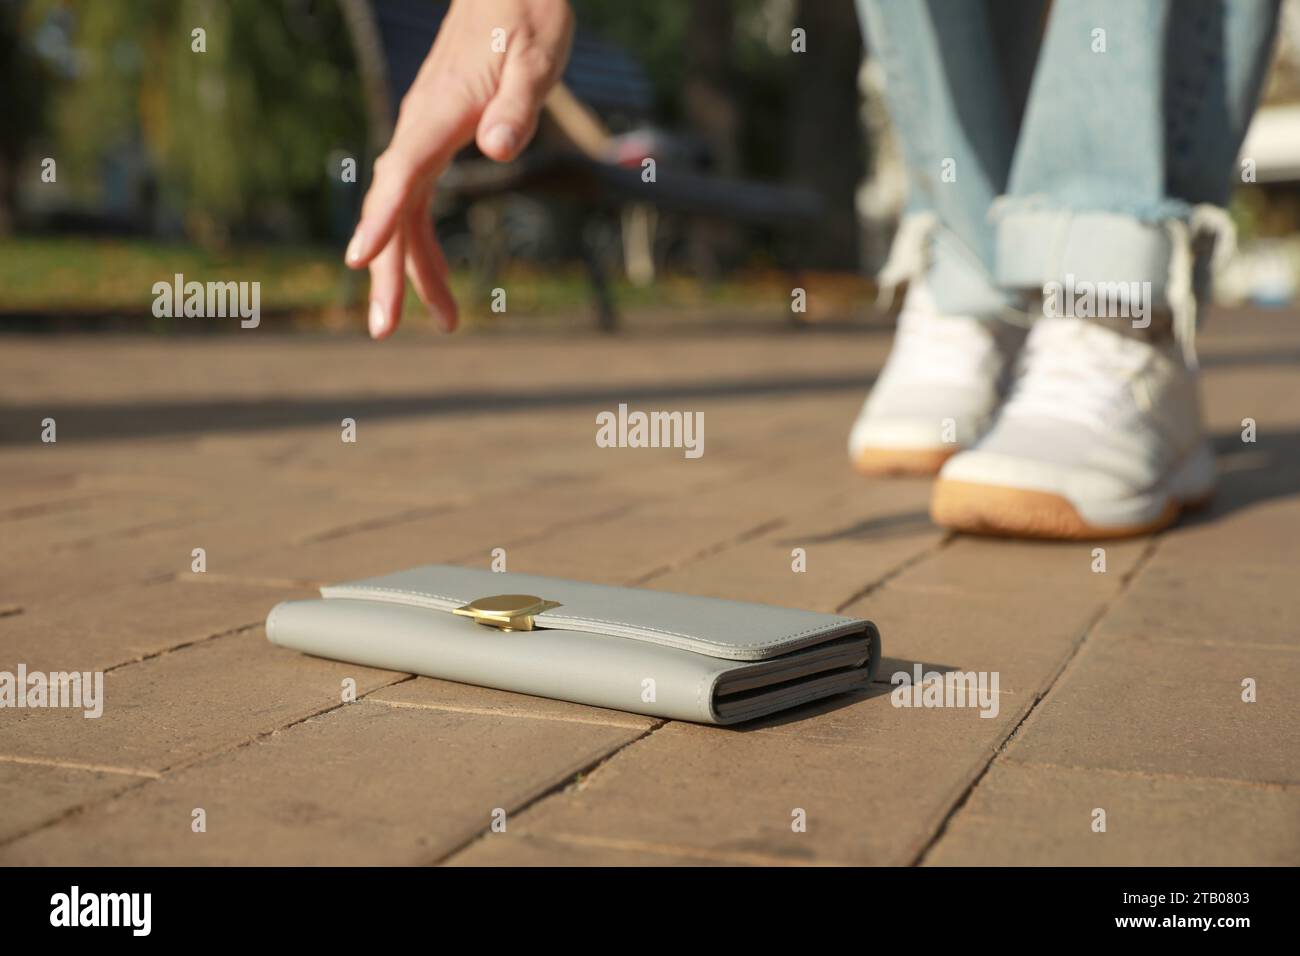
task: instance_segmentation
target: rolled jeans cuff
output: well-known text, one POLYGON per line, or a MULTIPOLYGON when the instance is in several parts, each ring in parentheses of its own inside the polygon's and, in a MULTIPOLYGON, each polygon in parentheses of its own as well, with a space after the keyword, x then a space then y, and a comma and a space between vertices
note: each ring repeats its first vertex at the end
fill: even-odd
POLYGON ((1077 284, 1086 283, 1149 283, 1150 304, 1161 308, 1169 303, 1170 262, 1175 250, 1166 222, 1186 216, 1186 210, 1174 211, 1163 221, 1149 222, 1123 213, 1005 206, 997 213, 995 267, 997 282, 1006 289, 1041 289, 1049 283, 1077 284))

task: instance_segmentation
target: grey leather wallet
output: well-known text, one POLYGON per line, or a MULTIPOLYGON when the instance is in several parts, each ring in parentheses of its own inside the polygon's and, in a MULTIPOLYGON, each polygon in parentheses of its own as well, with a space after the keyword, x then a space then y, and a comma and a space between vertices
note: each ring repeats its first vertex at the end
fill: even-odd
POLYGON ((432 565, 321 589, 321 599, 283 602, 271 610, 265 626, 271 642, 318 656, 528 694, 674 719, 714 724, 732 724, 867 685, 880 659, 880 635, 871 621, 830 614, 641 589, 598 585, 523 574, 432 565))

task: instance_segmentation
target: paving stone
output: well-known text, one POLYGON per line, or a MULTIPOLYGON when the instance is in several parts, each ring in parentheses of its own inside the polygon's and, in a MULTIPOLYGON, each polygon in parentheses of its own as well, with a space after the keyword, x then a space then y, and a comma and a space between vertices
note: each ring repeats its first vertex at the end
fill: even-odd
POLYGON ((1041 600, 1047 604, 1063 596, 1073 600, 1092 601, 1116 591, 1150 543, 1145 539, 1103 542, 1035 542, 959 535, 925 563, 923 574, 905 575, 898 584, 931 592, 944 591, 959 594, 997 595, 1010 601, 1041 600), (1104 572, 1092 570, 1104 559, 1104 572), (1093 554, 1100 547, 1105 555, 1093 554))
POLYGON ((773 859, 757 854, 716 857, 688 848, 647 845, 632 841, 610 841, 581 838, 554 839, 530 833, 515 835, 508 831, 503 834, 490 834, 480 838, 464 851, 451 858, 447 865, 465 866, 586 867, 596 866, 619 867, 701 867, 754 865, 758 866, 787 865, 788 859, 773 859))
POLYGON ((802 733, 748 732, 672 722, 613 756, 578 786, 546 798, 518 816, 517 831, 530 836, 565 840, 630 841, 639 845, 675 847, 730 861, 752 861, 756 857, 798 865, 816 861, 867 864, 908 863, 917 855, 946 812, 990 755, 979 747, 954 743, 953 729, 960 724, 990 739, 997 733, 973 714, 950 711, 902 711, 891 707, 885 695, 850 703, 870 711, 862 723, 908 729, 908 743, 882 732, 850 747, 822 741, 815 718, 807 719, 802 733), (792 831, 795 809, 807 812, 807 832, 792 831))
POLYGON ((101 503, 106 496, 103 492, 96 493, 77 487, 78 476, 75 472, 42 474, 37 476, 29 472, 23 476, 26 480, 16 478, 6 486, 5 500, 0 504, 0 529, 13 527, 8 523, 35 516, 56 513, 83 512, 101 503))
POLYGON ((1194 564, 1158 553, 1133 582, 1129 597, 1110 610, 1105 621, 1106 631, 1117 636, 1134 637, 1158 636, 1163 639, 1223 645, 1227 655, 1236 644, 1296 647, 1296 622, 1300 615, 1300 595, 1295 591, 1296 571, 1295 566, 1224 563, 1221 567, 1194 564))
POLYGON ((911 671, 918 662, 924 670, 997 671, 1001 690, 1033 696, 1046 690, 1087 633, 1104 607, 1120 592, 1124 579, 1111 560, 1130 561, 1131 547, 1108 555, 1106 573, 1091 573, 1088 552, 1072 547, 958 537, 903 571, 882 587, 843 609, 843 613, 872 619, 881 630, 884 655, 879 676, 886 681, 896 670, 911 671), (1028 574, 1038 579, 1032 587, 1015 583, 1028 574))
POLYGON ((999 759, 981 781, 924 861, 928 865, 988 866, 992 865, 1175 866, 1294 866, 1300 859, 1300 791, 1194 779, 1176 779, 1036 766, 999 759), (1094 810, 1104 809, 1106 832, 1093 832, 1094 810))
POLYGON ((1296 415, 1296 401, 1300 396, 1300 387, 1295 378, 1293 361, 1284 357, 1273 363, 1250 363, 1251 353, 1246 354, 1247 361, 1234 361, 1233 349, 1216 356, 1207 355, 1207 374, 1203 376, 1204 406, 1208 409, 1207 424, 1212 432, 1235 441, 1242 441, 1243 419, 1250 418, 1256 421, 1256 444, 1261 444, 1268 439, 1294 435, 1294 427, 1300 423, 1300 415, 1296 415))
POLYGON ((652 578, 647 585, 657 589, 687 591, 724 598, 797 607, 835 613, 856 594, 923 553, 933 550, 944 537, 944 532, 930 524, 926 510, 928 503, 928 482, 892 482, 866 496, 859 487, 848 493, 834 493, 824 498, 810 493, 804 501, 795 501, 778 525, 751 539, 740 541, 724 550, 704 556, 652 578), (804 572, 793 571, 795 548, 803 548, 804 572))
POLYGON ((114 795, 142 784, 150 778, 135 775, 92 770, 38 763, 18 762, 0 759, 0 845, 58 818, 84 804, 102 801, 114 795))
POLYGON ((210 640, 104 674, 102 717, 86 718, 81 709, 29 709, 0 711, 0 756, 108 766, 137 771, 161 771, 270 732, 340 703, 343 679, 353 678, 358 695, 401 678, 399 674, 306 656, 270 644, 261 628, 249 632, 210 640))
POLYGON ((282 589, 253 584, 216 581, 203 583, 181 580, 97 591, 85 597, 69 594, 67 602, 51 608, 40 607, 0 620, 0 670, 14 671, 20 661, 31 671, 104 670, 243 627, 261 624, 271 608, 280 601, 314 596, 309 589, 282 589))
POLYGON ((256 555, 231 567, 231 573, 248 580, 294 579, 316 585, 356 579, 430 563, 465 563, 467 559, 480 556, 484 567, 489 564, 493 547, 506 547, 509 568, 519 566, 508 559, 517 547, 515 543, 568 525, 589 522, 632 506, 624 496, 606 494, 597 486, 557 483, 536 487, 526 495, 517 492, 439 513, 373 529, 365 529, 256 555))
MULTIPOLYGON (((1300 509, 1295 501, 1252 497, 1259 492, 1258 481, 1274 483, 1276 477, 1267 471, 1263 477, 1252 475, 1244 480, 1249 483, 1223 489, 1212 509, 1177 527, 1162 537, 1159 551, 1164 559, 1182 562, 1185 567, 1198 566, 1206 569, 1229 568, 1235 565, 1294 565, 1300 538, 1300 509)), ((1290 496, 1300 484, 1300 470, 1283 478, 1290 496)), ((1281 493, 1275 486, 1271 493, 1281 493)))
POLYGON ((321 865, 415 864, 437 861, 491 826, 494 809, 506 809, 507 835, 514 824, 511 812, 642 733, 634 728, 396 707, 360 701, 195 766, 0 848, 0 863, 111 864, 129 860, 135 863, 321 865), (207 812, 207 832, 191 833, 191 812, 198 806, 207 812))
POLYGON ((1022 761, 1135 772, 1177 774, 1281 784, 1300 783, 1300 724, 1296 720, 1294 689, 1300 682, 1300 653, 1267 648, 1202 646, 1177 640, 1125 638, 1102 631, 1088 642, 1008 748, 1008 757, 1022 761), (1256 678, 1258 698, 1254 704, 1242 701, 1242 679, 1256 678))
POLYGON ((92 507, 50 509, 21 513, 0 521, 0 562, 30 559, 34 550, 60 553, 75 559, 76 552, 88 544, 102 539, 134 536, 155 528, 174 526, 184 521, 193 508, 192 499, 175 495, 165 497, 137 494, 114 494, 105 496, 92 507))
POLYGON ((790 478, 777 470, 738 484, 713 488, 680 498, 652 500, 606 520, 573 526, 509 549, 511 569, 552 576, 614 584, 634 583, 653 573, 679 565, 772 525, 782 513, 781 501, 791 486, 790 478))
POLYGON ((52 711, 0 712, 0 843, 3 862, 407 862, 691 865, 915 861, 945 825, 926 862, 1294 862, 1296 728, 1285 706, 1296 675, 1289 588, 1300 527, 1300 425, 1293 324, 1251 314, 1208 325, 1200 343, 1222 489, 1211 510, 1151 540, 1050 545, 946 537, 927 523, 928 483, 865 481, 844 463, 843 438, 890 340, 884 332, 728 333, 634 328, 617 339, 531 335, 432 338, 404 331, 397 348, 332 336, 10 337, 0 355, 0 659, 125 663, 108 674, 108 712, 99 722, 52 711), (914 663, 1000 673, 999 714, 891 707, 888 683, 729 731, 674 723, 427 679, 412 680, 270 647, 259 629, 208 640, 226 621, 252 623, 293 583, 326 583, 437 560, 485 566, 493 547, 507 547, 510 568, 830 610, 873 617, 885 633, 883 678, 914 663), (689 462, 676 450, 597 449, 593 415, 618 404, 705 412, 706 456, 689 462), (1115 805, 1104 851, 1074 827, 1073 799, 1096 792, 1115 805), (59 408, 59 445, 41 446, 30 429, 43 409, 59 408), (336 701, 344 674, 376 697, 308 719, 336 701), (508 833, 485 834, 487 805, 512 809, 508 833), (207 547, 210 573, 200 582, 186 574, 193 546, 207 547), (338 418, 356 408, 359 443, 340 443, 338 418), (1260 703, 1239 704, 1241 676, 1258 677, 1260 703), (209 809, 209 834, 190 833, 190 810, 209 809), (808 833, 789 831, 792 807, 808 809, 808 833), (1239 421, 1257 419, 1259 442, 1242 445, 1239 421), (789 570, 793 547, 807 547, 808 573, 789 570), (1107 573, 1091 573, 1094 546, 1106 547, 1107 573), (1050 687, 1000 757, 996 748, 1050 687), (573 774, 609 757, 574 785, 573 774))
POLYGON ((877 679, 887 682, 899 671, 913 674, 916 663, 925 671, 997 672, 1000 691, 1031 697, 1045 691, 1083 638, 1099 604, 1077 603, 1048 613, 1040 606, 1017 607, 996 596, 960 595, 898 587, 891 583, 844 609, 845 614, 872 619, 880 629, 884 654, 877 679))
POLYGON ((209 513, 197 511, 188 520, 145 529, 129 537, 110 537, 88 542, 85 546, 54 553, 35 548, 19 557, 0 561, 0 595, 29 609, 46 603, 57 606, 68 600, 70 594, 80 597, 130 584, 144 584, 166 577, 191 575, 193 548, 205 548, 209 576, 230 576, 236 560, 266 553, 278 553, 361 522, 377 528, 398 524, 410 510, 389 502, 354 505, 299 492, 280 494, 265 488, 250 490, 250 497, 209 513))
MULTIPOLYGON (((526 832, 547 839, 617 841, 684 847, 713 857, 755 854, 781 858, 867 863, 911 863, 939 828, 949 807, 981 772, 998 747, 1065 663, 1120 578, 1109 576, 1106 588, 1092 584, 1046 610, 1039 601, 1008 610, 1005 572, 957 549, 973 589, 990 579, 992 593, 979 596, 949 585, 957 562, 932 554, 844 611, 873 618, 883 630, 886 652, 881 679, 921 661, 927 670, 999 670, 998 716, 982 719, 976 709, 922 709, 893 707, 888 684, 876 684, 869 692, 810 705, 734 731, 669 724, 601 766, 585 786, 550 797, 528 811, 520 822, 526 832), (816 833, 792 834, 781 819, 816 797, 825 825, 816 833), (709 793, 709 782, 720 773, 735 783, 724 793, 709 793), (869 808, 871 823, 862 821, 863 808, 869 808)), ((1073 554, 1057 548, 1047 558, 1046 571, 1060 580, 1073 554)))

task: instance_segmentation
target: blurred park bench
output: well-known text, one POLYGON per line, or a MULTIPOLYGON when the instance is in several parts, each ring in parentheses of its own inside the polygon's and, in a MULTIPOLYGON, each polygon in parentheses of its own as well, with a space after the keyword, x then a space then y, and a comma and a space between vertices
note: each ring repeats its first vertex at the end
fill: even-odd
MULTIPOLYGON (((579 22, 563 80, 548 99, 538 137, 516 162, 496 164, 468 148, 440 182, 438 216, 447 216, 512 195, 539 197, 564 209, 563 218, 573 232, 590 281, 599 327, 610 332, 618 326, 618 311, 609 280, 609 234, 594 226, 615 217, 621 225, 622 266, 634 282, 647 283, 654 277, 656 234, 660 212, 687 221, 701 221, 759 230, 774 237, 779 266, 795 274, 799 270, 800 238, 816 226, 822 207, 821 197, 811 189, 744 180, 712 173, 707 149, 692 136, 655 130, 649 123, 652 101, 651 84, 642 67, 621 48, 589 35, 579 22), (619 136, 610 132, 611 121, 628 131, 619 136)), ((361 59, 364 80, 368 62, 371 111, 388 124, 372 132, 372 144, 381 149, 400 103, 433 41, 448 6, 407 0, 358 0, 352 6, 354 35, 372 36, 373 48, 361 59), (374 18, 358 30, 356 21, 368 15, 374 18)), ((486 280, 501 263, 500 217, 469 215, 471 239, 465 258, 486 280)))

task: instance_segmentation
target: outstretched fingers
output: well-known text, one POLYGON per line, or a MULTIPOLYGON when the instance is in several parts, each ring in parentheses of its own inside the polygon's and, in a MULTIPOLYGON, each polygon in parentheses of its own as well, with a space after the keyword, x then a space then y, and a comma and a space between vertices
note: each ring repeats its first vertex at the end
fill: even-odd
POLYGON ((434 232, 427 197, 410 205, 404 225, 406 271, 418 296, 434 316, 444 332, 451 332, 456 328, 458 320, 457 308, 448 283, 448 269, 444 254, 434 232))
POLYGON ((371 337, 378 340, 388 337, 396 328, 400 320, 405 291, 405 282, 403 272, 406 244, 403 230, 399 229, 391 234, 389 240, 371 260, 369 266, 371 285, 368 324, 371 337))

